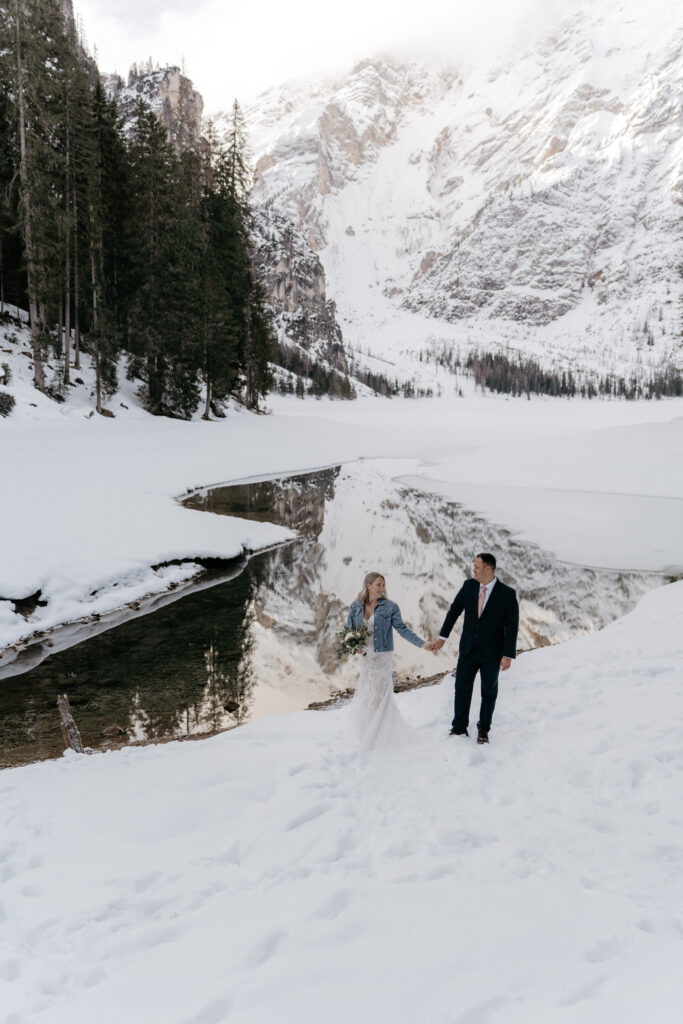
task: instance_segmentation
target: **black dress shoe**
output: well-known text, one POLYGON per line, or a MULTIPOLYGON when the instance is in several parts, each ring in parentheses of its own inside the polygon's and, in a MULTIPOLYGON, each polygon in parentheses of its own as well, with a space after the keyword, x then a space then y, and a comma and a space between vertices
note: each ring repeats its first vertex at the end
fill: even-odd
POLYGON ((469 736, 468 730, 467 729, 463 732, 457 732, 452 728, 450 731, 449 735, 460 735, 469 736))
POLYGON ((479 744, 484 744, 489 742, 488 735, 488 730, 484 730, 480 727, 478 727, 478 731, 477 742, 479 744))

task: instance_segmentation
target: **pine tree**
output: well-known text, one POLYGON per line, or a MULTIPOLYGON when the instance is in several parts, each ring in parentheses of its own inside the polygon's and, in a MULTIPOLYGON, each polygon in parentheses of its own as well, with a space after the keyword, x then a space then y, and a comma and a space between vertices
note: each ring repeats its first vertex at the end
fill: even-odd
POLYGON ((2 77, 9 85, 9 95, 17 128, 18 209, 25 260, 35 387, 45 392, 43 352, 46 341, 48 303, 56 294, 55 266, 59 264, 59 209, 61 192, 60 183, 63 179, 62 156, 58 142, 59 117, 62 112, 62 84, 59 57, 65 31, 64 15, 61 6, 54 0, 12 0, 11 4, 0 8, 2 40, 2 77))
POLYGON ((114 104, 107 100, 103 87, 97 79, 92 98, 91 123, 93 136, 91 145, 88 149, 88 189, 89 247, 91 302, 91 338, 96 375, 96 406, 98 412, 102 412, 102 400, 117 390, 116 363, 120 342, 120 323, 117 306, 120 251, 120 216, 125 208, 122 190, 124 184, 123 171, 124 150, 119 119, 114 104))
POLYGON ((238 355, 245 379, 245 403, 249 409, 258 410, 260 396, 266 393, 273 383, 268 362, 274 357, 275 343, 269 314, 266 308, 263 292, 254 272, 250 236, 252 220, 249 198, 251 175, 249 170, 244 120, 237 100, 235 100, 227 135, 226 147, 222 155, 220 172, 224 185, 226 201, 230 204, 234 227, 230 257, 231 284, 233 315, 238 334, 238 355))
POLYGON ((10 99, 10 82, 7 76, 6 62, 0 59, 0 314, 5 313, 5 305, 10 302, 19 305, 25 289, 25 278, 21 270, 22 254, 18 217, 16 180, 17 148, 16 127, 10 99))
POLYGON ((164 410, 164 392, 168 369, 164 354, 164 337, 160 328, 161 310, 164 300, 164 272, 169 259, 168 233, 173 216, 173 155, 164 130, 152 112, 140 102, 137 108, 132 130, 129 150, 133 198, 127 230, 126 246, 128 255, 128 305, 127 346, 136 359, 133 367, 146 383, 145 403, 150 412, 160 415, 164 410))
POLYGON ((227 190, 233 200, 242 206, 245 217, 249 214, 248 202, 251 186, 252 177, 249 166, 246 125, 238 102, 236 98, 233 102, 232 115, 226 132, 225 161, 225 182, 227 190))
POLYGON ((246 406, 258 412, 260 396, 265 395, 272 386, 272 375, 270 363, 274 357, 275 343, 270 317, 260 283, 256 281, 252 271, 251 287, 248 293, 246 303, 245 374, 246 382, 246 406))
POLYGON ((204 242, 202 287, 203 335, 203 375, 206 388, 204 418, 209 418, 211 408, 236 388, 243 361, 242 297, 248 285, 245 275, 244 247, 241 208, 235 200, 234 181, 234 166, 230 161, 227 147, 219 145, 213 126, 209 126, 207 137, 209 157, 202 208, 203 214, 204 242))
POLYGON ((152 112, 141 103, 136 113, 130 146, 132 188, 134 196, 127 236, 129 271, 128 343, 134 359, 131 369, 140 374, 145 382, 144 402, 151 413, 190 417, 198 401, 197 369, 200 359, 197 319, 199 267, 201 251, 198 180, 195 161, 179 161, 174 155, 165 131, 152 112))

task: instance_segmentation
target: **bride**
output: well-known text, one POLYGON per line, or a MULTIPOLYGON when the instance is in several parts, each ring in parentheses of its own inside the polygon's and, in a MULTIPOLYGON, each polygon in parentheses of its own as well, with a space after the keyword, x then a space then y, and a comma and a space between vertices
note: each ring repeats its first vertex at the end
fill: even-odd
POLYGON ((350 719, 347 736, 358 744, 361 750, 396 748, 414 739, 413 730, 401 716, 393 697, 393 629, 415 646, 424 647, 426 643, 409 629, 403 621, 398 605, 387 598, 385 578, 376 571, 366 574, 362 590, 350 606, 346 627, 356 629, 364 625, 370 630, 364 656, 360 656, 360 672, 357 686, 349 713, 350 719))

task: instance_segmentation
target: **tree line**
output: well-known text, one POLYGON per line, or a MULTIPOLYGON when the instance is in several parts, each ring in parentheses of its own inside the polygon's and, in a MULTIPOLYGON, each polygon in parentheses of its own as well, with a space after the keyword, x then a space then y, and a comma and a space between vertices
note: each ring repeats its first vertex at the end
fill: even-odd
POLYGON ((61 0, 9 0, 0 10, 0 314, 9 301, 29 310, 34 386, 57 397, 69 386, 86 350, 94 368, 97 412, 117 387, 117 368, 124 353, 128 375, 141 381, 140 397, 150 413, 189 418, 202 402, 204 416, 221 413, 221 403, 232 394, 254 410, 271 383, 269 364, 274 344, 269 312, 251 260, 249 184, 244 123, 236 101, 227 133, 221 139, 211 127, 206 136, 181 150, 171 144, 165 127, 142 101, 125 127, 116 104, 106 94, 95 62, 82 46, 72 15, 61 0), (59 378, 47 381, 44 364, 50 352, 61 360, 59 378))
POLYGON ((545 370, 534 358, 518 356, 511 358, 501 352, 473 350, 463 357, 455 345, 432 346, 420 353, 420 361, 434 362, 453 373, 473 377, 477 385, 492 392, 519 397, 535 394, 571 398, 578 396, 586 398, 605 397, 623 398, 628 400, 683 396, 683 375, 675 365, 669 364, 640 378, 613 374, 589 376, 585 373, 577 375, 571 370, 545 370))

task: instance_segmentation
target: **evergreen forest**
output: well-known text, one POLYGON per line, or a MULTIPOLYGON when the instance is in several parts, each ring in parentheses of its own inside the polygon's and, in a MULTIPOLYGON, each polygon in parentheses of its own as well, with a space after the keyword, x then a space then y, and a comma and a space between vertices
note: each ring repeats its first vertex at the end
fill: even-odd
POLYGON ((274 349, 273 330, 263 292, 253 269, 250 239, 249 175, 242 115, 236 100, 228 129, 220 139, 212 128, 196 143, 174 144, 152 110, 141 101, 124 127, 116 102, 107 96, 96 64, 81 42, 69 5, 56 0, 8 0, 0 9, 0 316, 10 304, 29 310, 34 387, 59 399, 81 366, 81 354, 87 351, 95 371, 96 411, 106 414, 105 401, 116 391, 119 368, 140 382, 140 396, 149 413, 188 418, 200 407, 205 418, 222 414, 222 404, 230 395, 254 411, 271 385, 269 363, 274 349), (48 381, 44 365, 48 354, 61 360, 59 377, 48 381))

